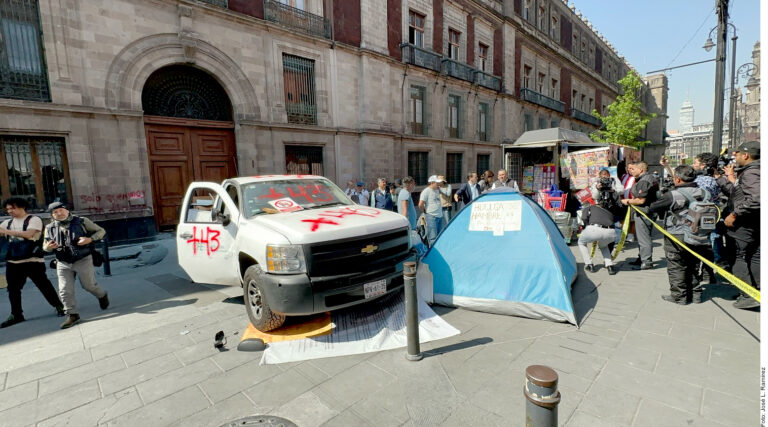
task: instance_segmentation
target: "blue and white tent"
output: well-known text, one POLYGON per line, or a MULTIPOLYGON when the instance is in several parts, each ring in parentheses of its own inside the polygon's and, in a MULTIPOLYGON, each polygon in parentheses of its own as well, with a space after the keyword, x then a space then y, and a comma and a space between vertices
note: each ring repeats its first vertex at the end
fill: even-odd
POLYGON ((421 296, 428 302, 486 312, 572 323, 577 326, 571 294, 571 287, 577 274, 576 260, 555 224, 546 211, 528 197, 506 188, 485 193, 461 210, 438 237, 434 245, 421 261, 417 275, 418 290, 421 296))

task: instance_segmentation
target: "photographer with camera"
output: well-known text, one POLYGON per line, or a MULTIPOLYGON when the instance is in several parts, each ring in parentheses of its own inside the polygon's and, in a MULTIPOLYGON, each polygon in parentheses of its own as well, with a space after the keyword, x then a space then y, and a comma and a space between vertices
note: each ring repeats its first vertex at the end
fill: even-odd
MULTIPOLYGON (((724 176, 719 178, 718 182, 724 194, 729 197, 727 210, 728 214, 724 219, 724 224, 726 228, 727 250, 733 274, 756 289, 760 289, 760 268, 759 263, 760 241, 760 144, 757 140, 741 144, 735 151, 734 162, 723 167, 724 176)), ((742 292, 734 304, 735 308, 748 309, 758 307, 760 303, 742 292)))
POLYGON ((386 178, 378 178, 377 182, 378 186, 373 192, 370 197, 370 206, 372 207, 389 210, 393 210, 394 204, 390 190, 390 186, 387 182, 386 178))
POLYGON ((596 271, 591 258, 588 245, 596 241, 604 260, 604 264, 609 275, 616 275, 611 256, 611 247, 615 239, 615 229, 616 215, 621 208, 619 194, 615 189, 614 182, 607 170, 601 170, 600 179, 592 190, 592 197, 595 201, 596 205, 588 205, 581 210, 581 222, 585 226, 578 240, 578 246, 585 264, 584 270, 592 272, 596 271))
POLYGON ((49 205, 48 209, 51 213, 52 221, 45 228, 43 251, 55 253, 59 292, 67 317, 60 327, 64 330, 80 322, 75 295, 75 275, 78 276, 82 287, 98 299, 100 308, 104 311, 109 305, 108 293, 97 285, 93 263, 94 241, 102 239, 106 234, 105 230, 86 218, 72 215, 64 203, 54 202, 49 205))
MULTIPOLYGON (((657 200, 659 187, 659 182, 653 175, 648 173, 648 164, 643 161, 639 161, 632 164, 632 166, 629 170, 635 178, 635 182, 630 191, 633 198, 629 199, 622 199, 621 203, 628 206, 631 205, 636 207, 642 211, 647 213, 648 207, 657 200)), ((634 217, 635 230, 637 237, 639 249, 639 256, 637 260, 629 263, 636 266, 632 269, 639 270, 653 269, 652 254, 652 240, 653 222, 636 213, 633 213, 634 217)), ((649 215, 653 220, 655 216, 649 215)))
MULTIPOLYGON (((660 199, 649 206, 648 214, 665 213, 664 225, 666 230, 693 251, 700 254, 709 247, 709 235, 719 214, 716 207, 711 201, 710 193, 695 183, 696 174, 692 166, 682 165, 675 168, 673 177, 674 189, 663 194, 660 199)), ((670 295, 662 295, 663 300, 683 305, 701 302, 702 287, 697 275, 699 260, 691 253, 667 236, 664 237, 664 249, 667 260, 667 270, 670 287, 670 295)))

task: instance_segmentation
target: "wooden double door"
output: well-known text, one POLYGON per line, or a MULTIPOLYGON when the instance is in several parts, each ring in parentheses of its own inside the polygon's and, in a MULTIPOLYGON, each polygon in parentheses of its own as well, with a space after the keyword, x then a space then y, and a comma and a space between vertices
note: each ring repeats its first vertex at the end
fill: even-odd
POLYGON ((159 117, 144 117, 156 223, 161 228, 173 226, 178 223, 179 208, 190 183, 194 181, 207 181, 221 183, 224 179, 236 176, 236 151, 234 135, 231 122, 215 122, 159 117))

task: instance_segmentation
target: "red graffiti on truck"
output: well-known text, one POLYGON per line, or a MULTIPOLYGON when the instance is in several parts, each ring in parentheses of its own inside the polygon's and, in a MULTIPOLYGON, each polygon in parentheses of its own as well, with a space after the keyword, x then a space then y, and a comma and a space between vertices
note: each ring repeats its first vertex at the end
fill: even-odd
POLYGON ((193 238, 186 241, 187 243, 191 243, 193 246, 193 255, 196 255, 198 250, 198 246, 205 246, 206 255, 210 256, 213 253, 219 250, 220 244, 219 237, 221 233, 219 230, 213 229, 210 227, 200 228, 199 237, 197 226, 193 226, 193 238))

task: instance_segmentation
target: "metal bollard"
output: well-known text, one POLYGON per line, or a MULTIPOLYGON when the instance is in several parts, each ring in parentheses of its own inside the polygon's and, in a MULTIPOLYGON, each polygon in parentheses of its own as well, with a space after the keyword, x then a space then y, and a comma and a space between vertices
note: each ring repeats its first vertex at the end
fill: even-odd
POLYGON ((111 276, 111 271, 109 251, 109 244, 108 239, 106 236, 103 240, 104 247, 103 251, 104 263, 103 267, 105 276, 111 276))
POLYGON ((557 389, 558 377, 557 373, 552 369, 546 366, 540 365, 532 365, 526 368, 526 380, 524 388, 524 393, 526 400, 526 427, 553 427, 557 426, 557 406, 560 402, 561 397, 560 393, 557 389))
POLYGON ((423 359, 420 349, 418 315, 418 307, 416 283, 416 262, 404 262, 404 276, 406 321, 407 339, 407 353, 406 358, 411 361, 417 361, 423 359))

